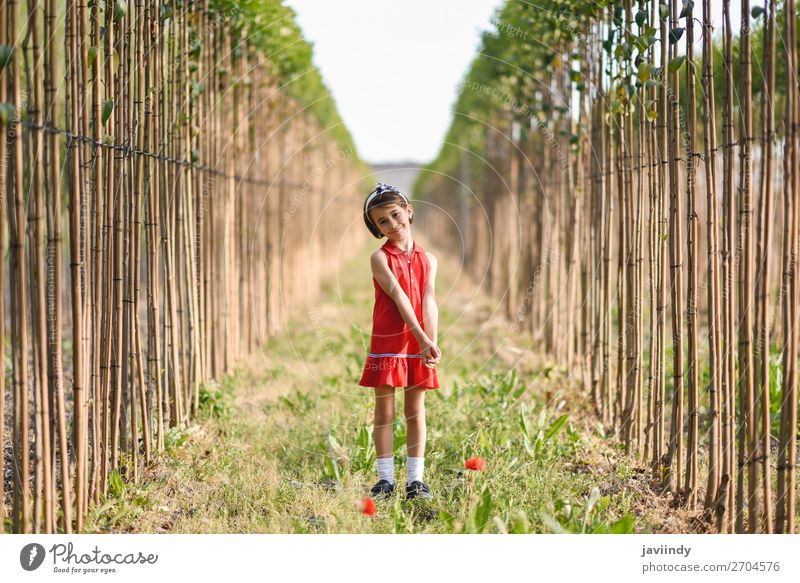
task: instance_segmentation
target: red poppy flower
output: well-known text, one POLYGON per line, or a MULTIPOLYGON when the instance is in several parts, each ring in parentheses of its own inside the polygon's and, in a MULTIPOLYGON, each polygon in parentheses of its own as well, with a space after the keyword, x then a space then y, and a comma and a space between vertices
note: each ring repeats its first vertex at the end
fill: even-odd
POLYGON ((374 500, 370 498, 364 498, 362 501, 362 511, 364 515, 369 516, 374 516, 376 512, 376 506, 374 500))
POLYGON ((465 467, 466 469, 478 471, 483 471, 485 467, 485 459, 477 457, 473 457, 466 460, 465 467))

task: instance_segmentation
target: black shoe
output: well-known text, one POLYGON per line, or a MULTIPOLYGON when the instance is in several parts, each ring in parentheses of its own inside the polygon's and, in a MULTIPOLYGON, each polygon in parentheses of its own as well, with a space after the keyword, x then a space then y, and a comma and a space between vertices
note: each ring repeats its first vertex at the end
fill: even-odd
POLYGON ((415 481, 410 484, 406 486, 406 499, 412 499, 418 497, 429 499, 433 498, 432 497, 429 486, 421 481, 415 481))
POLYGON ((390 483, 389 480, 381 479, 372 487, 370 493, 371 497, 376 498, 386 498, 390 496, 393 492, 395 488, 395 484, 390 483))

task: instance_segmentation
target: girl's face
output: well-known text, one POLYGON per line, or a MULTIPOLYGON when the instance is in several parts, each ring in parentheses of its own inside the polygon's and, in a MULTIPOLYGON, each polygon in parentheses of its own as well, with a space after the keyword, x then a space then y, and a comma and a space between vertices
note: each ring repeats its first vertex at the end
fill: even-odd
POLYGON ((390 241, 399 241, 405 239, 408 235, 410 227, 410 220, 413 216, 413 210, 410 204, 406 207, 396 203, 386 206, 378 207, 370 210, 372 218, 381 233, 387 237, 390 241))

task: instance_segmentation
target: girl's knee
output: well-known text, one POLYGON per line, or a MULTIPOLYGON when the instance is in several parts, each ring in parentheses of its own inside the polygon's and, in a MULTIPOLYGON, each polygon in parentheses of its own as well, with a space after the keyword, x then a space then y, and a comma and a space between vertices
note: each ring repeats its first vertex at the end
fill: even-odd
POLYGON ((404 406, 404 414, 406 422, 412 422, 421 419, 424 421, 425 409, 423 403, 409 403, 407 402, 404 406))
POLYGON ((390 424, 394 421, 395 411, 395 404, 393 396, 390 398, 380 398, 376 400, 375 407, 375 421, 376 425, 381 425, 390 424))
POLYGON ((425 389, 412 389, 410 388, 405 390, 404 409, 404 414, 407 422, 421 417, 424 419, 425 410, 424 401, 425 389))
POLYGON ((381 424, 390 424, 394 421, 394 417, 395 413, 393 403, 391 407, 376 407, 375 414, 375 421, 376 425, 381 424))

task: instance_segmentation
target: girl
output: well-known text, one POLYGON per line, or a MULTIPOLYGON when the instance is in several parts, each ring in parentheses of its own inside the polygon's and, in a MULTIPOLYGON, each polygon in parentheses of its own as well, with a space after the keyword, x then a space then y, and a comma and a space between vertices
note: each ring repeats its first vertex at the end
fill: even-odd
POLYGON ((387 497, 395 489, 393 450, 393 425, 395 410, 394 388, 404 388, 404 411, 407 427, 408 473, 406 485, 406 498, 431 498, 429 486, 422 481, 426 432, 424 397, 426 390, 439 387, 435 366, 440 361, 441 353, 437 345, 438 309, 434 295, 437 260, 412 240, 413 209, 407 198, 396 188, 379 182, 365 200, 363 214, 366 226, 377 239, 387 236, 387 242, 371 256, 375 300, 370 350, 359 385, 375 388, 375 413, 374 432, 379 480, 371 490, 372 497, 387 497))

